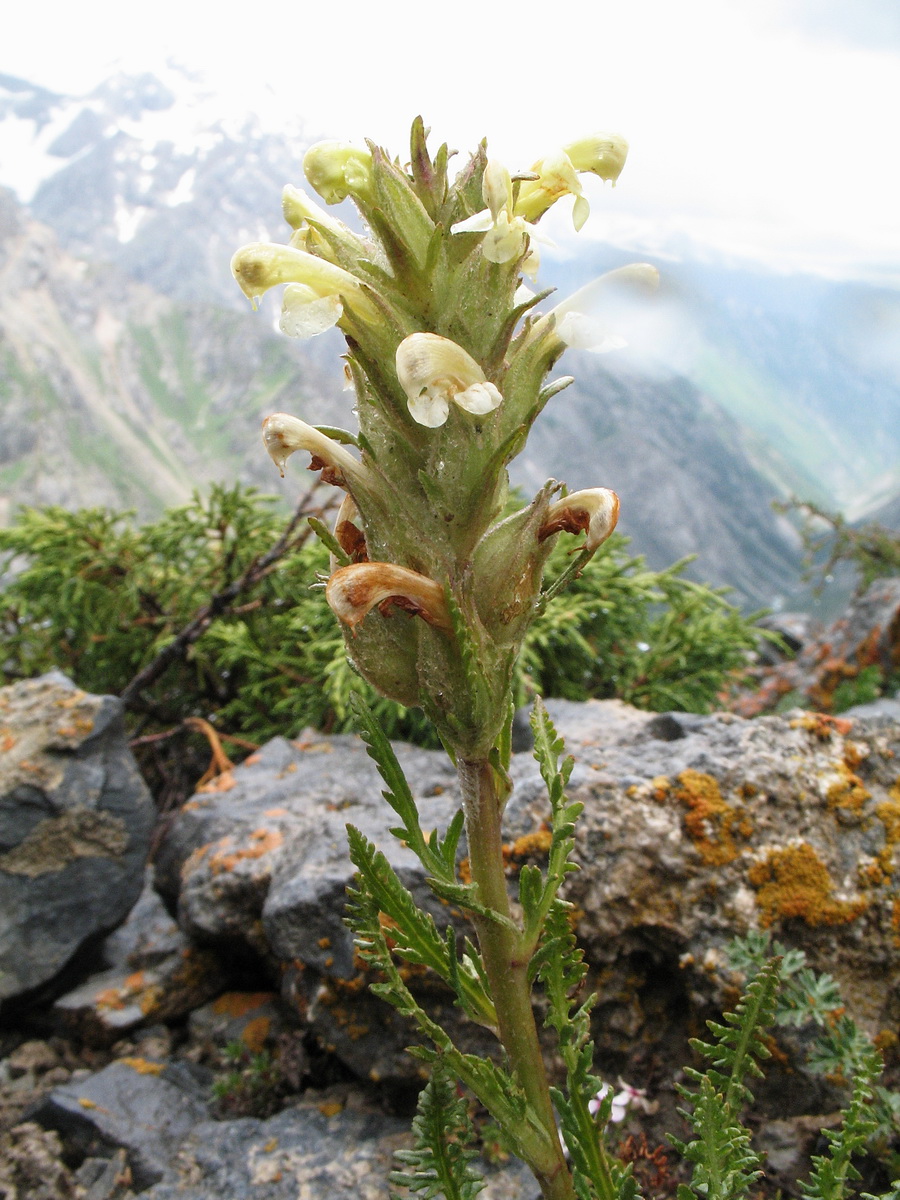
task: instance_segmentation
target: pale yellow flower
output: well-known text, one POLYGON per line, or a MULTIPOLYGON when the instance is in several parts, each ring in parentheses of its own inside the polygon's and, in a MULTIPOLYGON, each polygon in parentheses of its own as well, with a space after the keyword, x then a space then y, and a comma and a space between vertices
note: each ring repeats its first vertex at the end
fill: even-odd
POLYGON ((447 421, 451 401, 473 415, 484 415, 496 409, 502 401, 501 394, 494 384, 488 382, 482 370, 466 351, 451 340, 432 333, 419 332, 406 337, 396 351, 396 366, 399 381, 407 396, 408 408, 414 420, 421 425, 434 428, 443 425, 447 421))

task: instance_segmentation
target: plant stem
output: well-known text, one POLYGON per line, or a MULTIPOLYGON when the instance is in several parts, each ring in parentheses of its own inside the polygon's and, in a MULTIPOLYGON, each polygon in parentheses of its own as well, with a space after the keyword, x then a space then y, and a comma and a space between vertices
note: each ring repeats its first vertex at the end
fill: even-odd
MULTIPOLYGON (((572 1178, 560 1142, 533 1011, 528 976, 528 957, 523 954, 522 937, 508 926, 476 914, 473 918, 497 1016, 500 1036, 514 1074, 550 1141, 535 1139, 535 1154, 528 1159, 546 1200, 575 1200, 572 1178)), ((507 919, 511 916, 502 856, 501 807, 494 771, 488 760, 459 760, 457 766, 461 787, 471 874, 478 888, 480 901, 507 919)))

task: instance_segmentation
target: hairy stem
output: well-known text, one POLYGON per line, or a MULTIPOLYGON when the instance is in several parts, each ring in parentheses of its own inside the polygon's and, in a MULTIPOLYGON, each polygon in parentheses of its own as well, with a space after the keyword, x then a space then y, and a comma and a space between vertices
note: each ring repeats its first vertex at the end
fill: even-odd
MULTIPOLYGON (((473 917, 497 1015, 500 1037, 513 1071, 548 1138, 534 1139, 534 1154, 528 1161, 540 1184, 544 1200, 574 1200, 575 1192, 559 1139, 531 1001, 531 990, 527 975, 528 957, 523 953, 522 936, 501 923, 479 915, 473 917)), ((494 771, 488 760, 458 761, 472 880, 478 885, 480 901, 505 918, 511 917, 502 856, 501 807, 494 771)))

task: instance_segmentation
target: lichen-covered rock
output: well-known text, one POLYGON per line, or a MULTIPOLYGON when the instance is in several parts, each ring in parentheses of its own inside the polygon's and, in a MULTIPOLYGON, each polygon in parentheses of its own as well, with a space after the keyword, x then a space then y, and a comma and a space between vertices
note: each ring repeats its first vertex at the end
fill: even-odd
POLYGON ((77 1037, 79 1041, 94 1046, 108 1046, 130 1030, 160 1022, 179 1020, 222 991, 228 975, 215 952, 194 946, 170 917, 155 889, 148 869, 143 892, 124 923, 103 942, 100 952, 108 968, 92 975, 54 1001, 50 1016, 60 1032, 77 1037))
MULTIPOLYGON (((658 967, 678 963, 691 1004, 724 1003, 734 982, 725 966, 724 945, 751 929, 767 929, 788 945, 804 949, 812 966, 836 975, 852 1013, 873 1034, 900 1026, 900 726, 879 720, 855 722, 802 711, 748 721, 726 713, 701 718, 641 713, 613 701, 551 706, 576 762, 568 795, 586 805, 578 830, 577 857, 583 869, 569 878, 567 895, 579 911, 578 934, 595 968, 642 954, 658 967)), ((535 824, 545 811, 545 801, 527 775, 512 803, 535 824)))
MULTIPOLYGON (((346 891, 354 873, 347 851, 346 823, 351 822, 380 847, 417 900, 445 927, 452 914, 429 893, 419 861, 388 832, 395 816, 380 796, 383 785, 362 741, 354 736, 325 737, 309 734, 296 743, 276 738, 233 771, 227 790, 198 793, 180 813, 157 856, 157 884, 163 892, 177 898, 181 926, 201 944, 253 949, 270 962, 287 999, 324 1045, 360 1075, 378 1081, 423 1078, 421 1063, 403 1052, 412 1039, 409 1025, 367 992, 351 936, 344 923, 346 891)), ((447 824, 457 808, 455 773, 443 754, 400 745, 397 750, 429 826, 447 824)), ((426 990, 430 1003, 475 1052, 488 1052, 494 1044, 490 1034, 468 1022, 442 984, 422 978, 411 982, 416 991, 426 990)))
MULTIPOLYGON (((575 855, 581 869, 566 882, 598 999, 594 1017, 602 1068, 639 1085, 666 1077, 689 1056, 687 1039, 710 1013, 736 999, 736 979, 727 966, 724 948, 732 938, 760 928, 807 952, 811 966, 836 975, 851 1011, 874 1036, 900 1026, 900 891, 900 726, 882 720, 851 722, 801 711, 749 721, 728 713, 705 716, 645 713, 615 701, 580 704, 555 701, 548 706, 576 761, 567 793, 584 804, 575 855), (662 1044, 666 1049, 665 1065, 652 1066, 662 1044)), ((358 1074, 386 1080, 408 1078, 417 1064, 401 1051, 413 1037, 407 1025, 369 993, 342 919, 350 867, 343 826, 349 819, 380 847, 416 895, 444 922, 456 918, 428 896, 417 861, 388 834, 396 818, 380 796, 382 785, 358 738, 275 740, 235 772, 228 791, 198 795, 175 823, 160 859, 161 879, 179 898, 181 921, 194 936, 255 946, 277 967, 283 990, 323 1042, 358 1074)), ((506 849, 511 877, 522 862, 544 862, 548 846, 546 789, 532 756, 513 755, 506 849)), ((398 747, 427 829, 446 825, 458 803, 453 774, 442 753, 398 747)), ((413 971, 410 984, 469 1051, 484 1054, 494 1049, 489 1034, 464 1022, 444 989, 413 971)), ((785 1085, 782 1115, 794 1115, 809 1098, 826 1103, 799 1074, 796 1088, 785 1085)))
MULTIPOLYGON (((388 1179, 395 1151, 410 1146, 409 1122, 362 1108, 353 1109, 327 1100, 306 1100, 265 1121, 248 1118, 223 1122, 205 1122, 195 1127, 162 1180, 144 1194, 146 1200, 302 1200, 383 1200, 389 1193, 388 1179)), ((488 1171, 484 1200, 538 1200, 533 1176, 520 1164, 512 1164, 502 1170, 488 1171)))
POLYGON ((28 1113, 30 1120, 59 1134, 65 1144, 84 1155, 121 1148, 126 1151, 135 1185, 140 1190, 161 1179, 182 1142, 196 1125, 207 1118, 208 1073, 188 1064, 136 1057, 117 1060, 100 1071, 54 1090, 28 1113))
POLYGON ((114 697, 89 696, 59 674, 0 688, 0 913, 0 1001, 37 988, 53 979, 85 941, 120 924, 140 894, 155 814, 149 791, 141 778, 125 739, 122 704, 114 697))
POLYGON ((882 578, 874 581, 863 595, 855 598, 844 615, 824 630, 820 628, 804 639, 795 658, 760 670, 753 690, 738 697, 733 707, 743 716, 752 716, 772 710, 786 695, 796 696, 800 702, 828 712, 833 710, 835 694, 840 685, 850 684, 868 667, 878 666, 885 676, 895 674, 900 667, 900 578, 882 578))

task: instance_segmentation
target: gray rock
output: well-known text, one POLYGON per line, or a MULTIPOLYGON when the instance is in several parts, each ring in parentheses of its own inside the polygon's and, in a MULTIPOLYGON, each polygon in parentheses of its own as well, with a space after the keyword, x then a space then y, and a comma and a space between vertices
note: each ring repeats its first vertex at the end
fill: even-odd
MULTIPOLYGON (((668 1075, 688 1059, 687 1038, 714 1010, 733 1000, 739 979, 728 969, 723 947, 734 937, 762 927, 807 953, 811 966, 835 974, 851 1012, 873 1034, 900 1021, 900 968, 896 955, 900 812, 896 762, 900 760, 900 726, 847 721, 801 711, 749 721, 728 713, 706 716, 643 713, 617 701, 579 703, 555 701, 548 706, 575 759, 568 795, 584 804, 575 850, 580 869, 566 883, 597 998, 595 1026, 602 1067, 644 1086, 651 1056, 664 1046, 668 1075)), ((412 1033, 391 1009, 371 997, 341 919, 346 885, 352 876, 342 826, 348 818, 377 843, 419 899, 446 922, 450 915, 427 895, 418 863, 388 834, 394 816, 380 797, 381 783, 357 738, 274 741, 235 774, 231 790, 197 797, 176 821, 160 858, 161 880, 179 895, 180 921, 195 936, 255 946, 276 962, 284 992, 324 1043, 358 1074, 395 1081, 416 1072, 414 1061, 401 1053, 412 1033)), ((510 768, 515 787, 506 814, 505 835, 511 864, 544 859, 548 798, 532 756, 517 753, 510 768)), ((456 783, 443 754, 398 747, 427 829, 445 826, 457 805, 456 783)), ((464 1023, 441 986, 418 976, 411 982, 427 1005, 473 1053, 492 1053, 491 1036, 464 1023)), ((804 1098, 828 1099, 798 1075, 798 1087, 784 1087, 783 1117, 803 1111, 804 1098)))
POLYGON ((140 895, 155 810, 126 742, 120 702, 116 698, 86 695, 60 674, 53 674, 0 689, 0 946, 0 1001, 29 991, 52 980, 86 940, 117 927, 140 895))
POLYGON ((101 954, 109 969, 93 974, 54 1001, 50 1016, 60 1032, 72 1035, 92 1046, 108 1046, 128 1031, 150 1024, 180 1019, 219 993, 225 985, 226 973, 215 952, 193 946, 170 916, 152 885, 152 872, 147 869, 143 892, 123 924, 102 942, 101 954))
MULTIPOLYGON (((352 938, 343 921, 347 887, 354 873, 347 851, 346 824, 352 822, 383 851, 419 903, 431 911, 440 926, 446 926, 452 914, 432 896, 417 858, 388 833, 394 816, 381 798, 382 783, 362 741, 354 736, 323 737, 309 733, 296 743, 276 738, 233 771, 233 788, 197 795, 180 812, 157 856, 157 884, 163 893, 177 899, 180 925, 196 941, 221 947, 253 948, 270 962, 287 998, 327 1047, 335 1052, 358 1074, 378 1081, 421 1079, 421 1064, 403 1052, 412 1039, 408 1024, 365 992, 352 938)), ((447 824, 458 807, 455 773, 442 753, 398 745, 397 754, 413 786, 428 827, 447 824)), ((430 1001, 452 1030, 461 1032, 473 1052, 488 1052, 494 1041, 488 1033, 466 1021, 443 986, 424 980, 430 1001)))
POLYGON ((735 701, 733 708, 743 716, 754 716, 773 709, 787 694, 802 697, 802 702, 823 711, 832 711, 838 688, 854 681, 867 667, 878 666, 886 677, 893 673, 900 658, 900 578, 881 578, 875 580, 863 594, 854 598, 844 614, 825 630, 820 629, 805 641, 795 659, 756 671, 756 686, 735 701))
MULTIPOLYGON (((385 1200, 395 1150, 410 1146, 408 1122, 370 1111, 352 1109, 307 1100, 265 1121, 250 1119, 202 1123, 191 1132, 162 1180, 145 1193, 146 1200, 255 1200, 385 1200)), ((537 1200, 537 1188, 529 1171, 518 1162, 498 1171, 486 1172, 485 1200, 537 1200)))
POLYGON ((120 1059, 94 1074, 56 1089, 26 1114, 31 1121, 59 1133, 65 1142, 87 1156, 103 1149, 125 1149, 136 1188, 142 1189, 161 1179, 171 1159, 191 1130, 208 1116, 206 1097, 209 1085, 208 1073, 184 1063, 167 1063, 138 1058, 120 1059))

